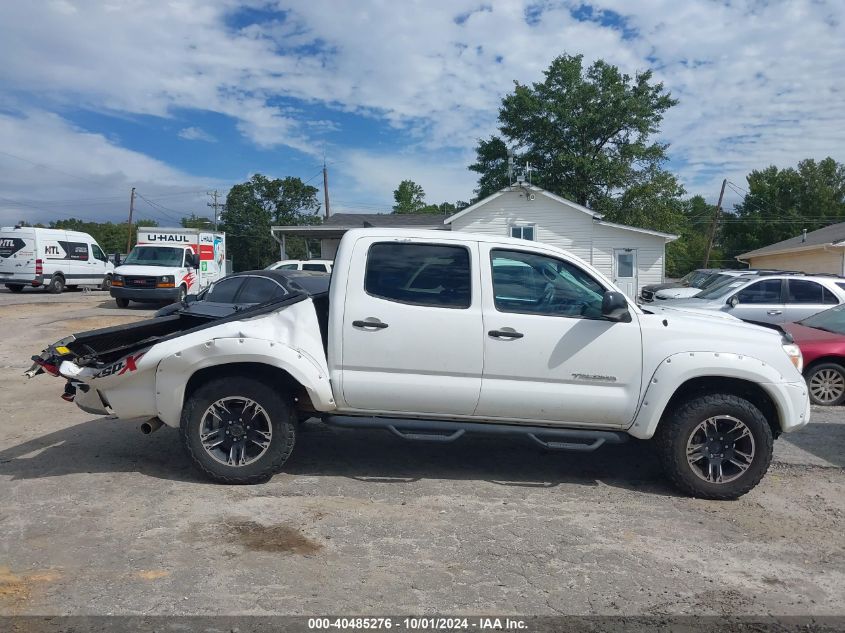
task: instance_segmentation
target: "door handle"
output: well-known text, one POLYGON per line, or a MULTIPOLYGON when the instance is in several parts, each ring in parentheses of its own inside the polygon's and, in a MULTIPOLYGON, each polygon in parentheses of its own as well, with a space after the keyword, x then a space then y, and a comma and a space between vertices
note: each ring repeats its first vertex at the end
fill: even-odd
POLYGON ((782 314, 782 310, 769 310, 768 312, 767 310, 767 315, 773 316, 780 315, 782 314))
POLYGON ((525 334, 511 330, 492 330, 488 332, 489 336, 493 338, 506 338, 517 339, 522 338, 525 334))
POLYGON ((356 320, 352 322, 353 327, 364 328, 368 328, 383 329, 388 327, 388 324, 380 321, 356 320))

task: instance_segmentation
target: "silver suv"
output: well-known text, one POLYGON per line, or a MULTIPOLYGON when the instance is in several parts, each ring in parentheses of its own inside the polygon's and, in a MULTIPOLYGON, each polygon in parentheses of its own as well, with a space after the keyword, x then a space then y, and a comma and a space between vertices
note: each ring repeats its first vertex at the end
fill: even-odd
POLYGON ((754 273, 740 276, 728 283, 705 290, 694 297, 682 299, 668 299, 660 302, 660 307, 720 311, 746 321, 777 324, 798 321, 828 308, 845 302, 845 278, 831 275, 807 275, 799 273, 754 273))

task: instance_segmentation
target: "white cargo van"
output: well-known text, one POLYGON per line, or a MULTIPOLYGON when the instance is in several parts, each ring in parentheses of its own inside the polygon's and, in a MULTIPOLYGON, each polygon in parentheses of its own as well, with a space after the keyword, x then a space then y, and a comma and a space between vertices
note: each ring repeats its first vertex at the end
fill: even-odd
POLYGON ((183 300, 188 294, 195 294, 225 274, 225 233, 187 228, 140 227, 138 233, 136 245, 115 272, 110 293, 119 307, 127 307, 131 301, 152 303, 175 302, 183 300))
POLYGON ((42 287, 53 293, 61 293, 66 287, 73 288, 80 285, 108 288, 111 283, 114 266, 94 239, 86 233, 56 229, 16 226, 0 228, 0 283, 13 292, 21 292, 25 286, 42 287))

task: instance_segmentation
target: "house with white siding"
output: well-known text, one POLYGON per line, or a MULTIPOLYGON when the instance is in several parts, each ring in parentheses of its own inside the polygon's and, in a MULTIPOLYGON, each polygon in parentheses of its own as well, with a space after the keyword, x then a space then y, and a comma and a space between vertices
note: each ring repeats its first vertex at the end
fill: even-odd
POLYGON ((623 225, 605 221, 599 213, 533 185, 520 184, 507 187, 445 219, 445 224, 455 231, 514 237, 546 243, 565 249, 591 264, 608 277, 631 298, 635 298, 643 285, 663 283, 665 274, 665 245, 679 237, 672 234, 623 225))

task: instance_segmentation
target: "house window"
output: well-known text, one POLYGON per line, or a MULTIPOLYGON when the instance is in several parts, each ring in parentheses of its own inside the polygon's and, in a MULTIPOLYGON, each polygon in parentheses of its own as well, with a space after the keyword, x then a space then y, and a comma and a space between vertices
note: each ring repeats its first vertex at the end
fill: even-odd
POLYGON ((511 225, 510 232, 511 237, 533 241, 535 238, 535 225, 531 224, 523 224, 519 225, 511 225))

